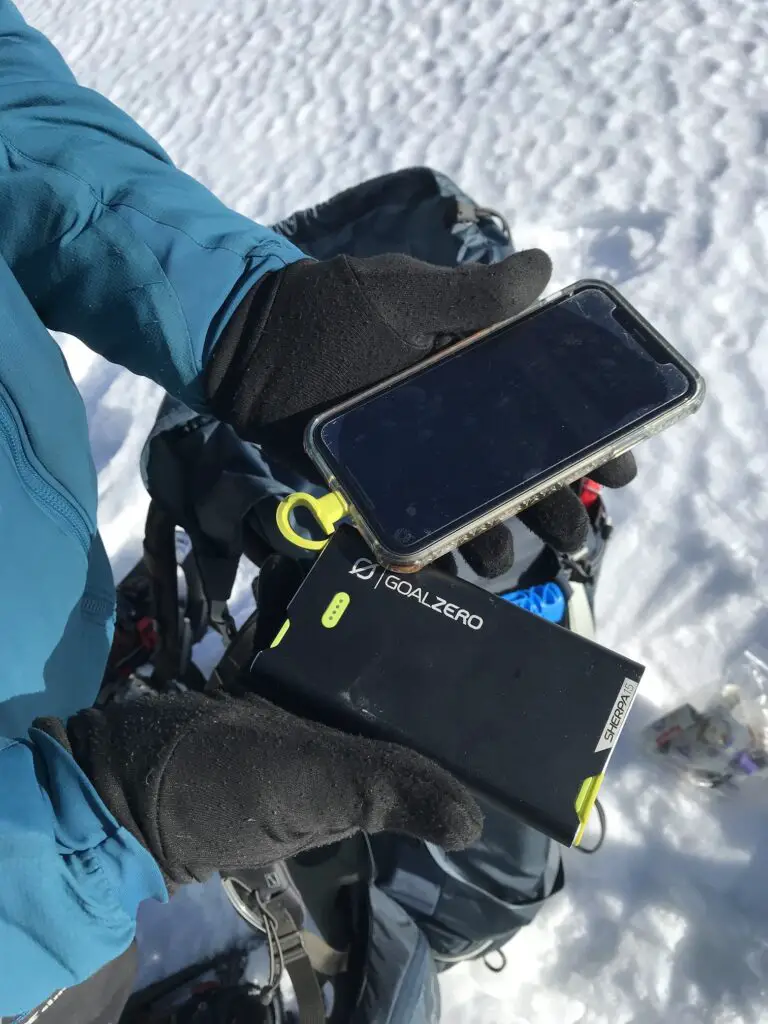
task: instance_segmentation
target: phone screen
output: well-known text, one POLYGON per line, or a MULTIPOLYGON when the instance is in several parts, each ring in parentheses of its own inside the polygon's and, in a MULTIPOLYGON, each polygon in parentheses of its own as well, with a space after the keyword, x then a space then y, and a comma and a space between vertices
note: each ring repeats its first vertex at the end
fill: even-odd
POLYGON ((493 333, 324 422, 313 435, 321 455, 378 538, 389 550, 406 555, 438 540, 579 459, 686 396, 694 386, 693 380, 670 360, 666 351, 632 314, 599 288, 589 287, 493 333))

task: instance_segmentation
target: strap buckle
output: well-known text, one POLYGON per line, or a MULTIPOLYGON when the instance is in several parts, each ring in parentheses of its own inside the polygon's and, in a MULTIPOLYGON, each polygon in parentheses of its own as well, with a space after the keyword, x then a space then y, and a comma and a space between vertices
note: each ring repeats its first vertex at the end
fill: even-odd
POLYGON ((301 897, 284 862, 276 862, 266 867, 240 872, 238 876, 232 876, 222 879, 225 891, 237 912, 255 929, 265 935, 269 956, 269 977, 259 997, 264 1005, 272 1003, 286 972, 292 982, 299 1010, 299 1024, 323 1024, 326 1020, 325 1005, 322 992, 303 939, 304 908, 301 897))

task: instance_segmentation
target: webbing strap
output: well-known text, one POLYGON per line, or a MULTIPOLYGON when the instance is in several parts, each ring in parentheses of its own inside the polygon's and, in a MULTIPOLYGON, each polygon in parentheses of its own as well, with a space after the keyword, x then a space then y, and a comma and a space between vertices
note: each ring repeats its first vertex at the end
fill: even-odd
POLYGON ((293 985, 299 1012, 299 1024, 325 1024, 326 1018, 324 1000, 318 979, 304 944, 302 934, 288 907, 287 901, 282 895, 270 900, 268 909, 263 907, 266 934, 270 949, 271 976, 270 987, 274 990, 278 984, 283 970, 287 973, 293 985))
MULTIPOLYGON (((326 1024, 326 1017, 323 993, 305 944, 302 929, 304 913, 300 895, 296 889, 283 862, 277 862, 265 868, 253 869, 243 873, 241 878, 231 877, 224 879, 224 888, 238 913, 255 928, 265 935, 269 954, 269 979, 260 996, 267 1005, 272 1001, 279 987, 283 972, 287 973, 293 985, 299 1012, 299 1024, 326 1024)), ((325 959, 337 952, 320 940, 313 948, 325 959)))
POLYGON ((283 956, 286 970, 293 986, 299 1012, 299 1024, 326 1024, 326 1016, 323 995, 314 969, 301 941, 301 936, 296 934, 298 944, 292 953, 284 949, 283 956))
POLYGON ((307 955, 314 970, 320 974, 330 977, 337 975, 347 970, 349 963, 349 956, 348 952, 335 949, 313 932, 303 931, 302 936, 307 955))

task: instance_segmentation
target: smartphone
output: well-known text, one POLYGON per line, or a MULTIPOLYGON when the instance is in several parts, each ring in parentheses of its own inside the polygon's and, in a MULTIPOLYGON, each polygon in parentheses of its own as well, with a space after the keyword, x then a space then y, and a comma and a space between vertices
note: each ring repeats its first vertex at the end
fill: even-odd
POLYGON ((331 489, 343 497, 352 518, 382 565, 400 571, 415 571, 498 522, 516 514, 554 489, 571 483, 696 409, 704 397, 704 381, 695 369, 612 287, 600 281, 582 280, 522 314, 465 339, 412 368, 319 415, 307 426, 305 449, 331 489))

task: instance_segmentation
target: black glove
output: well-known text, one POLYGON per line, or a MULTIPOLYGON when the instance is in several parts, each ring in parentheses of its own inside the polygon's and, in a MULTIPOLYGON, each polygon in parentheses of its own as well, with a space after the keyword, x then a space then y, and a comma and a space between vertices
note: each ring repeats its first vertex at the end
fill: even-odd
POLYGON ((397 830, 451 849, 467 845, 478 836, 483 818, 472 798, 457 781, 431 761, 400 746, 345 734, 294 716, 253 695, 188 693, 150 696, 80 712, 63 724, 59 719, 40 719, 34 722, 69 750, 114 816, 152 853, 169 883, 204 879, 215 870, 257 867, 349 836, 359 831, 397 830))
MULTIPOLYGON (((521 312, 538 298, 550 278, 551 262, 540 249, 515 254, 495 265, 467 264, 450 268, 429 264, 401 255, 385 255, 362 259, 343 256, 322 262, 300 261, 257 281, 229 322, 208 363, 205 377, 209 404, 219 418, 232 424, 242 437, 261 444, 311 478, 315 474, 303 450, 303 430, 311 417, 353 393, 407 368, 451 342, 521 312)), ((574 493, 564 489, 524 514, 522 521, 545 541, 564 551, 577 551, 586 541, 588 522, 583 508, 574 493)), ((512 538, 503 525, 461 548, 471 567, 482 576, 492 577, 506 572, 513 560, 512 538)), ((626 482, 635 474, 631 455, 609 473, 612 480, 626 482)))
POLYGON ((243 438, 259 443, 294 465, 303 460, 303 431, 310 417, 348 396, 409 367, 452 341, 523 311, 537 299, 550 279, 551 262, 544 252, 533 250, 512 256, 496 265, 465 264, 454 269, 428 264, 403 255, 385 255, 362 259, 342 256, 322 262, 302 261, 259 279, 231 318, 206 367, 209 404, 219 418, 231 423, 243 438))
MULTIPOLYGON (((559 551, 569 554, 575 553, 583 547, 587 539, 589 520, 583 504, 574 489, 567 487, 555 491, 534 505, 520 513, 518 518, 539 538, 559 551)), ((632 452, 624 454, 590 473, 590 478, 603 486, 614 489, 622 488, 634 480, 637 473, 637 466, 632 452)))

